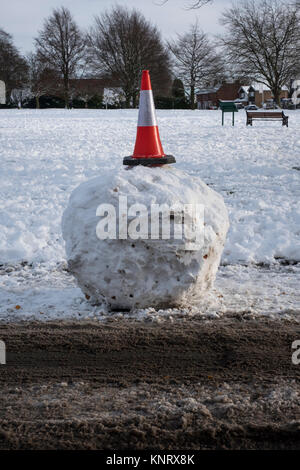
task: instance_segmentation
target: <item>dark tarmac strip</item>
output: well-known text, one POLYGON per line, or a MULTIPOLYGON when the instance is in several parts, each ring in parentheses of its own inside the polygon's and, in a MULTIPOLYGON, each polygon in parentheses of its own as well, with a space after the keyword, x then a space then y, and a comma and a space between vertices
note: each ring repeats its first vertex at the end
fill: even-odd
POLYGON ((199 319, 172 322, 150 323, 123 320, 103 322, 54 322, 0 323, 0 339, 6 343, 6 365, 0 365, 0 449, 183 449, 300 449, 300 366, 292 363, 292 343, 300 338, 300 324, 289 321, 245 320, 230 318, 226 320, 206 321, 199 319))

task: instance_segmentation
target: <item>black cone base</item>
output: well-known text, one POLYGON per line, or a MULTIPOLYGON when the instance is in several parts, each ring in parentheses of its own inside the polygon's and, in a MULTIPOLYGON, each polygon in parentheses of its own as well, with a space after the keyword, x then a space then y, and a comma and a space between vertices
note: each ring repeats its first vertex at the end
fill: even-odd
POLYGON ((176 160, 174 156, 170 155, 166 155, 163 157, 159 157, 139 158, 135 158, 131 156, 125 157, 123 160, 123 164, 129 166, 135 166, 140 165, 147 166, 160 165, 176 163, 176 160))

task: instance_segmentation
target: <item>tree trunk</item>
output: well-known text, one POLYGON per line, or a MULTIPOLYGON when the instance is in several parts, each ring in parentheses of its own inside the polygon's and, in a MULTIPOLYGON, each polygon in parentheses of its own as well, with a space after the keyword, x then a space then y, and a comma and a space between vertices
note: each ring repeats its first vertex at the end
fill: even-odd
POLYGON ((191 110, 194 110, 195 108, 195 86, 193 85, 191 85, 190 90, 190 104, 191 110))
POLYGON ((137 93, 133 93, 132 98, 133 106, 134 110, 137 106, 137 93))
POLYGON ((65 108, 69 109, 69 80, 67 72, 64 77, 64 92, 65 108))
POLYGON ((125 96, 125 106, 126 108, 130 108, 131 95, 126 93, 125 96))
POLYGON ((39 109, 40 109, 40 107, 39 96, 37 96, 35 97, 36 101, 36 108, 39 109))
POLYGON ((275 103, 280 107, 281 107, 280 97, 281 91, 282 90, 278 87, 274 87, 272 90, 272 91, 274 98, 275 103))

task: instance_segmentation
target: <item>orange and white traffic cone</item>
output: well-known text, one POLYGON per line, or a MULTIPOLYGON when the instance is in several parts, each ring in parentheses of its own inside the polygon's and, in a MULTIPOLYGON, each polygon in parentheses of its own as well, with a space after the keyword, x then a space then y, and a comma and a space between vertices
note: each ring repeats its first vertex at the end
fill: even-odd
POLYGON ((147 166, 167 164, 176 162, 175 158, 171 155, 166 155, 163 150, 159 134, 156 117, 150 77, 148 70, 143 70, 142 75, 140 95, 138 120, 136 141, 133 155, 123 159, 123 164, 130 166, 142 165, 147 166))

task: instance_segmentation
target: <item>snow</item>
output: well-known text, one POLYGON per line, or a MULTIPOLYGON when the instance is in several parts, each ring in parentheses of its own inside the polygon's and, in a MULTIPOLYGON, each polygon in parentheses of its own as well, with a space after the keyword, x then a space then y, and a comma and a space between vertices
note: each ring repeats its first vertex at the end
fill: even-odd
MULTIPOLYGON (((79 184, 102 173, 121 166, 123 157, 132 153, 136 134, 137 110, 0 110, 0 226, 0 314, 1 318, 55 318, 100 315, 101 311, 90 308, 72 278, 65 270, 65 250, 61 232, 61 218, 71 193, 79 184)), ((276 122, 256 122, 253 127, 246 127, 245 111, 237 112, 235 128, 231 127, 230 119, 225 119, 225 126, 221 127, 221 113, 217 111, 171 111, 157 110, 157 114, 161 138, 165 152, 177 158, 176 168, 198 177, 223 196, 229 212, 230 227, 215 288, 222 301, 222 311, 251 310, 256 314, 298 315, 300 310, 298 289, 300 277, 300 261, 300 162, 300 111, 289 111, 289 129, 276 122)), ((215 296, 207 307, 202 308, 203 314, 218 314, 218 302, 215 296)))
MULTIPOLYGON (((159 168, 147 168, 141 166, 128 170, 125 166, 106 172, 80 185, 71 195, 69 204, 63 216, 63 235, 66 242, 66 250, 69 269, 76 278, 83 292, 90 298, 92 303, 105 303, 115 310, 125 309, 184 305, 205 295, 212 286, 218 269, 229 225, 227 210, 221 197, 206 185, 201 180, 171 166, 159 168), (105 203, 104 212, 111 207, 112 233, 109 238, 101 239, 96 235, 98 224, 107 223, 108 216, 99 218, 98 206, 105 203), (179 239, 175 239, 171 230, 166 235, 167 222, 159 224, 160 208, 169 207, 168 222, 171 214, 179 226, 181 232, 179 239), (198 229, 197 237, 182 227, 191 221, 198 229), (200 210, 184 214, 184 224, 182 210, 186 204, 196 209, 198 203, 200 210), (134 232, 130 235, 130 227, 138 222, 138 233, 134 232), (157 240, 151 236, 157 220, 157 240), (142 204, 145 213, 130 212, 135 206, 140 212, 142 204), (123 225, 126 234, 116 233, 123 225), (123 207, 122 201, 126 202, 126 213, 123 207), (141 240, 136 240, 140 235, 142 231, 141 240)), ((107 226, 103 235, 107 237, 107 226)))

